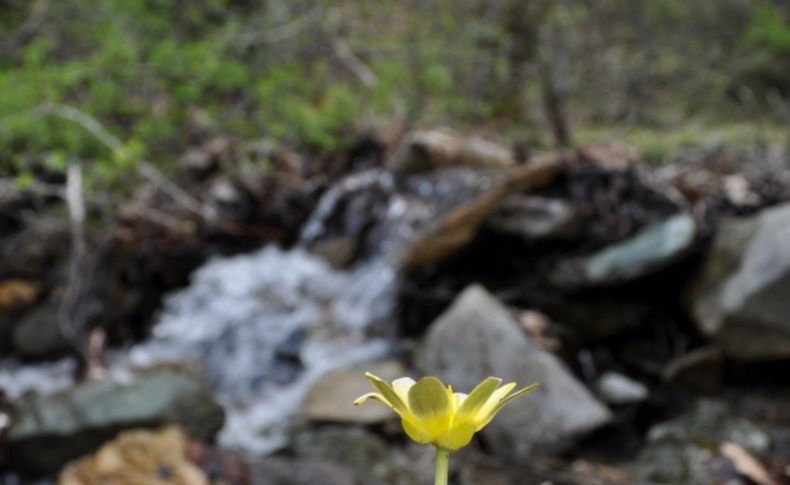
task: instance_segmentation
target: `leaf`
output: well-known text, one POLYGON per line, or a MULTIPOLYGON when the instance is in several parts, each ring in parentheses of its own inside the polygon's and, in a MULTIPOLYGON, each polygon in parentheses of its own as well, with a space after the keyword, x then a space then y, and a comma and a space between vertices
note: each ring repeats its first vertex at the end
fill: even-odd
POLYGON ((742 475, 748 478, 759 485, 778 485, 778 483, 766 469, 762 463, 744 448, 737 444, 730 442, 721 443, 720 452, 731 461, 732 461, 737 471, 742 475))

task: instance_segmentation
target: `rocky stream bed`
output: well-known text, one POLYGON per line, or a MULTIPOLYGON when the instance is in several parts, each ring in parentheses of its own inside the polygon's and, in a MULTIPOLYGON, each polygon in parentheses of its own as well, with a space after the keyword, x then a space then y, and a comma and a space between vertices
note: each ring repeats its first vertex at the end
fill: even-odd
POLYGON ((174 182, 206 211, 189 210, 166 186, 145 183, 112 221, 88 235, 89 254, 74 266, 67 219, 58 216, 58 201, 33 193, 3 193, 0 223, 0 459, 5 483, 116 484, 430 484, 432 450, 406 441, 390 411, 382 406, 352 407, 353 398, 368 391, 365 370, 387 378, 433 374, 465 390, 489 374, 542 387, 504 412, 451 462, 451 480, 458 484, 790 484, 790 159, 778 166, 744 165, 738 153, 697 154, 661 167, 650 167, 620 146, 594 146, 571 152, 524 154, 490 140, 428 129, 411 133, 396 147, 368 137, 348 150, 320 160, 258 146, 237 147, 221 138, 185 154, 174 182))

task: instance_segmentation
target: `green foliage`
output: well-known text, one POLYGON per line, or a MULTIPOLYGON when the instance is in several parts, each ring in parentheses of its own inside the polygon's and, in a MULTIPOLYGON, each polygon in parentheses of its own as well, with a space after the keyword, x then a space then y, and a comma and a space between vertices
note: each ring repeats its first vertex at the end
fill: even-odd
MULTIPOLYGON (((179 3, 184 9, 174 9, 170 0, 102 0, 89 7, 76 0, 58 2, 53 15, 67 20, 46 27, 37 37, 0 60, 7 67, 0 72, 0 120, 0 158, 40 159, 44 153, 58 151, 94 161, 94 173, 119 178, 133 165, 131 154, 165 164, 207 127, 243 139, 266 137, 281 142, 309 145, 328 150, 343 142, 358 119, 369 112, 388 116, 409 93, 413 77, 412 68, 402 60, 381 59, 372 64, 379 82, 367 90, 341 66, 325 55, 301 58, 268 51, 269 47, 246 50, 237 41, 252 23, 245 23, 224 0, 179 3), (110 153, 101 141, 79 124, 44 113, 49 105, 69 105, 89 115, 122 140, 133 140, 134 148, 121 155, 110 153), (194 121, 199 111, 201 122, 194 121)), ((463 95, 454 91, 453 74, 447 66, 429 61, 419 69, 420 96, 446 98, 448 106, 460 106, 463 95)), ((457 29, 456 19, 448 11, 441 23, 457 29)), ((306 43, 326 42, 308 33, 306 43)))
MULTIPOLYGON (((91 176, 108 181, 122 177, 143 157, 164 166, 194 141, 195 134, 208 128, 242 138, 269 137, 282 142, 312 144, 324 149, 335 147, 360 113, 362 103, 355 92, 354 80, 334 80, 328 75, 326 66, 287 61, 273 62, 266 54, 251 57, 234 43, 241 25, 223 0, 183 2, 184 11, 174 9, 171 1, 149 0, 100 0, 91 8, 76 0, 66 0, 53 6, 53 17, 63 18, 64 22, 46 26, 38 36, 14 52, 0 52, 0 108, 0 159, 17 160, 14 171, 24 173, 28 160, 48 160, 46 153, 64 153, 90 161, 91 176), (53 115, 47 107, 64 105, 72 107, 92 117, 123 142, 123 149, 113 151, 77 122, 53 115), (200 122, 194 121, 197 112, 202 117, 200 122)), ((65 164, 44 162, 50 170, 63 171, 65 164)))
POLYGON ((561 91, 567 93, 576 124, 617 120, 655 121, 669 109, 683 116, 705 109, 706 103, 723 103, 734 81, 780 87, 790 69, 790 24, 787 10, 778 0, 699 2, 675 0, 603 0, 594 4, 580 0, 527 7, 517 0, 499 2, 438 0, 434 2, 379 0, 255 1, 242 0, 61 0, 50 2, 46 17, 33 35, 14 37, 31 13, 32 2, 13 0, 0 3, 0 29, 11 34, 0 41, 0 167, 21 175, 34 162, 62 172, 64 159, 75 156, 85 160, 98 184, 122 180, 141 158, 166 169, 186 148, 217 132, 242 140, 266 140, 324 150, 334 149, 346 142, 362 120, 407 116, 412 124, 478 124, 510 117, 514 126, 504 126, 504 132, 519 131, 528 139, 541 139, 541 133, 525 133, 542 123, 541 81, 535 68, 541 56, 554 64, 561 91), (121 142, 122 149, 113 149, 79 123, 53 113, 52 106, 68 106, 87 114, 121 142), (330 40, 337 34, 375 76, 375 83, 361 80, 330 40), (553 36, 541 47, 538 27, 553 36), (626 105, 623 113, 609 105, 626 105))
POLYGON ((768 49, 773 53, 777 55, 790 55, 790 22, 784 12, 776 6, 769 3, 765 3, 756 8, 753 14, 750 27, 747 33, 747 40, 755 47, 764 47, 768 49))

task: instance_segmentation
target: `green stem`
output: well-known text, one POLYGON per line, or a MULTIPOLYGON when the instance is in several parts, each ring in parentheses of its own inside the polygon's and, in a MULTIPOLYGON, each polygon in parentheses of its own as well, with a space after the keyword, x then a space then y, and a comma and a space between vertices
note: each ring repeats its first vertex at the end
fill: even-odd
POLYGON ((448 485, 449 452, 449 450, 436 446, 435 476, 435 485, 448 485))

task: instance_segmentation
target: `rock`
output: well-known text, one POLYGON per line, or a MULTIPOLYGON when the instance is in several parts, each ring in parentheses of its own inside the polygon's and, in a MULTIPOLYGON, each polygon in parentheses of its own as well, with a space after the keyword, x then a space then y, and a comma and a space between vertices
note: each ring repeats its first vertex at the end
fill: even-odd
POLYGON ((229 176, 218 176, 211 179, 207 191, 207 197, 209 204, 220 208, 225 214, 230 215, 237 214, 244 211, 246 203, 251 202, 245 199, 245 195, 234 183, 229 176))
POLYGON ((461 145, 458 155, 458 161, 460 165, 471 167, 504 167, 516 165, 514 151, 510 148, 502 145, 495 142, 478 137, 465 138, 461 145))
POLYGON ((31 359, 45 359, 59 356, 73 350, 85 340, 89 329, 103 326, 108 320, 107 314, 114 310, 114 314, 118 318, 119 309, 110 298, 110 290, 116 283, 107 272, 98 274, 98 278, 85 278, 81 285, 83 293, 71 307, 74 311, 69 311, 62 308, 64 296, 58 292, 20 317, 13 329, 11 337, 13 350, 20 356, 31 359), (64 315, 68 317, 65 321, 61 320, 64 315))
MULTIPOLYGON (((344 469, 352 471, 359 483, 367 485, 401 484, 418 485, 426 485, 433 482, 434 449, 409 441, 404 447, 394 446, 363 427, 355 426, 336 426, 330 425, 303 431, 295 436, 292 443, 292 449, 298 462, 319 463, 331 463, 344 469)), ((460 451, 456 460, 451 460, 451 474, 465 455, 466 449, 460 451)), ((402 436, 399 423, 397 435, 402 436)), ((315 483, 325 483, 322 479, 315 483)))
POLYGON ((353 173, 341 179, 325 192, 303 229, 301 240, 307 247, 315 248, 323 241, 338 239, 348 240, 340 243, 339 260, 346 263, 345 250, 353 251, 353 258, 369 258, 374 255, 384 255, 408 270, 422 265, 441 261, 472 240, 490 213, 510 194, 541 187, 549 183, 558 171, 561 160, 556 157, 545 157, 526 166, 509 169, 446 167, 426 173, 396 175, 379 169, 371 169, 353 173))
POLYGON ((408 272, 426 264, 441 262, 451 256, 459 249, 471 241, 492 211, 510 194, 539 188, 549 183, 557 173, 560 166, 560 160, 556 158, 544 158, 529 165, 508 172, 506 178, 468 201, 458 205, 434 218, 400 252, 398 259, 403 269, 408 272))
POLYGON ((538 462, 528 461, 518 463, 499 461, 487 456, 477 456, 470 460, 463 460, 458 478, 458 485, 476 485, 483 484, 487 485, 560 484, 594 484, 598 485, 615 484, 635 484, 627 471, 613 465, 578 459, 562 461, 562 470, 559 474, 557 465, 548 460, 538 462))
POLYGON ((630 238, 605 248, 592 254, 561 263, 549 277, 550 281, 557 286, 565 289, 572 290, 595 287, 602 287, 623 284, 654 273, 678 261, 693 249, 697 233, 697 224, 690 214, 682 213, 671 217, 659 223, 649 226, 630 238))
POLYGON ((757 207, 760 202, 760 196, 754 190, 750 181, 742 175, 738 174, 731 174, 723 177, 723 182, 722 187, 728 201, 735 207, 757 207))
POLYGON ((208 485, 209 481, 205 474, 196 466, 188 460, 188 449, 189 443, 186 436, 179 428, 170 426, 156 431, 136 430, 123 432, 110 442, 102 446, 95 454, 83 458, 67 466, 59 476, 58 485, 102 485, 115 483, 122 484, 177 485, 208 485))
POLYGON ((552 326, 551 320, 546 314, 533 310, 525 310, 518 313, 517 319, 523 330, 527 332, 532 341, 542 349, 554 352, 559 351, 562 347, 562 343, 560 339, 556 337, 556 333, 552 326))
POLYGON ((42 358, 62 354, 71 348, 69 342, 63 335, 58 322, 59 314, 59 303, 55 300, 50 300, 23 315, 13 328, 12 335, 12 348, 18 355, 29 358, 42 358))
POLYGON ((273 357, 271 363, 271 371, 269 377, 272 381, 282 385, 293 382, 304 370, 304 363, 302 358, 302 354, 308 335, 307 330, 303 327, 297 327, 284 336, 281 341, 275 344, 273 351, 273 357))
MULTIPOLYGON (((396 193, 395 180, 391 173, 375 168, 350 174, 337 181, 324 193, 302 230, 301 239, 304 244, 320 254, 324 252, 320 247, 322 242, 342 239, 348 241, 345 245, 352 251, 351 260, 361 252, 371 252, 372 247, 383 245, 386 241, 368 241, 377 227, 386 226, 385 215, 393 204, 393 199, 396 193)), ((401 204, 403 212, 400 216, 407 216, 411 206, 405 199, 401 204)), ((388 228, 385 227, 378 230, 391 238, 388 228)))
POLYGON ((450 160, 455 158, 459 149, 460 141, 455 135, 446 130, 438 129, 408 133, 398 147, 393 156, 388 162, 388 168, 397 171, 415 171, 428 170, 443 165, 449 164, 450 160))
POLYGON ((29 473, 41 474, 54 472, 71 459, 92 451, 121 430, 172 423, 180 424, 194 438, 209 440, 223 425, 224 411, 193 375, 176 367, 156 367, 143 372, 129 386, 106 380, 84 382, 70 389, 50 395, 27 394, 12 403, 11 423, 6 436, 11 451, 10 456, 13 467, 29 473))
POLYGON ((366 371, 378 376, 386 381, 390 381, 408 374, 405 368, 399 361, 388 360, 382 362, 360 365, 349 368, 329 372, 320 378, 312 387, 304 400, 302 414, 307 420, 320 421, 353 422, 367 424, 384 422, 397 417, 386 405, 352 406, 353 400, 370 391, 370 384, 363 376, 366 371))
POLYGON ((687 413, 671 421, 659 424, 650 429, 647 444, 640 454, 637 463, 637 475, 642 481, 678 484, 720 483, 712 478, 722 472, 717 455, 722 443, 728 442, 737 444, 755 455, 768 452, 771 444, 769 436, 753 423, 743 418, 733 416, 729 407, 717 401, 701 400, 687 413))
POLYGON ((512 150, 500 144, 478 137, 463 138, 449 131, 441 129, 410 132, 404 139, 397 149, 388 164, 389 168, 401 172, 415 172, 429 170, 452 165, 460 165, 470 167, 502 167, 515 165, 516 161, 512 150))
POLYGON ((495 376, 524 385, 539 381, 541 386, 527 397, 517 400, 481 432, 494 450, 512 457, 525 457, 536 451, 554 451, 564 448, 576 438, 608 423, 611 418, 610 412, 574 377, 557 357, 541 349, 519 328, 519 324, 502 305, 480 286, 472 286, 467 288, 441 316, 430 327, 422 347, 417 354, 417 365, 424 372, 439 376, 459 390, 469 390, 486 376, 495 376))
POLYGON ((209 140, 198 147, 189 149, 178 161, 179 168, 191 176, 198 179, 204 178, 218 170, 222 165, 226 165, 230 163, 234 156, 232 143, 230 139, 225 137, 216 137, 209 140))
POLYGON ((479 484, 494 485, 513 485, 515 482, 513 474, 501 466, 497 466, 487 465, 483 463, 473 463, 464 464, 460 473, 459 482, 463 485, 475 485, 479 484))
POLYGON ((653 426, 648 434, 648 440, 652 442, 669 439, 680 440, 687 440, 702 444, 706 444, 718 450, 720 443, 727 442, 736 443, 752 453, 761 454, 769 451, 771 444, 770 436, 754 423, 744 418, 733 415, 733 410, 726 404, 708 399, 702 399, 689 412, 672 421, 653 426))
POLYGON ((310 248, 311 252, 317 254, 327 261, 333 268, 340 269, 349 267, 356 257, 358 248, 358 242, 354 238, 339 236, 335 237, 319 240, 312 244, 310 248))
POLYGON ((19 278, 42 281, 53 269, 57 269, 68 253, 68 244, 63 243, 69 239, 69 230, 67 221, 61 217, 41 216, 36 218, 36 224, 32 224, 11 235, 5 236, 0 240, 0 275, 15 275, 19 278))
POLYGON ((266 457, 251 464, 252 476, 251 485, 312 485, 316 484, 329 485, 362 485, 363 483, 355 472, 343 466, 326 461, 290 459, 282 457, 266 457))
POLYGON ((583 341, 591 341, 604 339, 628 330, 640 327, 649 317, 652 311, 649 305, 637 302, 611 301, 598 299, 590 301, 575 300, 572 305, 564 301, 548 306, 547 311, 555 321, 560 321, 573 329, 583 341))
POLYGON ((717 341, 726 354, 737 358, 754 359, 787 358, 790 354, 790 297, 790 252, 788 244, 790 240, 790 202, 765 210, 753 217, 727 221, 721 226, 699 274, 689 292, 691 312, 700 330, 717 341))
POLYGON ((486 225, 491 231, 518 236, 526 240, 538 240, 542 239, 553 240, 571 239, 579 235, 581 215, 579 209, 572 204, 560 199, 553 199, 542 197, 514 194, 505 199, 502 203, 492 214, 486 225))
POLYGON ((354 471, 363 479, 362 483, 368 484, 379 483, 390 483, 403 472, 394 462, 396 455, 393 451, 382 439, 363 428, 347 426, 327 426, 299 433, 293 440, 293 449, 299 459, 306 459, 310 461, 322 461, 334 463, 354 471))
POLYGON ((584 146, 579 148, 578 151, 581 159, 590 164, 604 168, 610 171, 623 171, 628 169, 639 163, 642 159, 639 149, 631 145, 618 142, 611 142, 607 143, 598 143, 584 146))
POLYGON ((636 464, 634 474, 639 483, 656 483, 678 485, 717 484, 724 484, 742 485, 741 481, 731 481, 737 477, 735 473, 722 473, 717 465, 716 456, 709 450, 685 443, 661 442, 649 445, 643 449, 636 464))
POLYGON ((32 281, 10 278, 0 282, 0 313, 12 312, 28 306, 35 301, 41 290, 40 285, 32 281))
POLYGON ((678 387, 698 392, 705 392, 712 393, 717 391, 721 388, 724 371, 724 356, 721 350, 715 347, 705 347, 692 350, 673 359, 666 365, 662 372, 662 379, 666 382, 678 387))
POLYGON ((423 234, 431 223, 497 186, 509 177, 509 172, 502 170, 490 170, 447 167, 423 174, 412 174, 401 178, 380 169, 371 169, 353 173, 340 180, 325 192, 302 232, 302 241, 312 249, 319 247, 322 242, 340 239, 350 240, 354 252, 353 257, 368 256, 376 254, 389 255, 423 234))
POLYGON ((10 352, 13 346, 13 331, 20 317, 37 299, 41 290, 40 285, 30 280, 11 278, 0 281, 0 353, 6 354, 10 352))
POLYGON ((604 402, 614 405, 618 405, 638 403, 647 399, 649 392, 648 388, 643 384, 619 373, 609 371, 605 373, 601 376, 596 384, 596 390, 598 395, 604 402))

